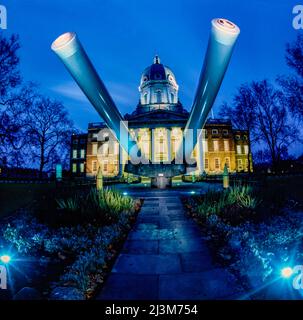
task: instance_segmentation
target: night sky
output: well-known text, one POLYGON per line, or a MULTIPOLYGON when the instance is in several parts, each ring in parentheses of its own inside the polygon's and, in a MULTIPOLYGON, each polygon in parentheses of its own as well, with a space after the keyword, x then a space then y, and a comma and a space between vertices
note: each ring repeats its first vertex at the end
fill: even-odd
POLYGON ((260 0, 254 1, 232 0, 172 0, 168 1, 124 0, 21 0, 0 0, 8 9, 8 29, 3 34, 18 33, 22 44, 21 54, 21 69, 24 79, 39 83, 43 92, 64 102, 78 128, 85 130, 88 122, 100 121, 100 118, 77 87, 59 60, 49 48, 54 38, 67 31, 76 31, 100 75, 122 113, 133 111, 139 100, 138 88, 141 74, 145 67, 151 64, 155 53, 159 54, 162 63, 169 66, 175 74, 180 87, 179 98, 186 108, 190 109, 203 61, 208 39, 211 18, 224 17, 236 23, 242 30, 229 68, 215 104, 214 111, 216 117, 218 107, 224 100, 230 101, 232 95, 240 84, 254 80, 269 79, 274 80, 278 74, 285 74, 290 72, 285 62, 285 44, 295 39, 297 32, 292 26, 292 9, 299 1, 285 0, 260 0))

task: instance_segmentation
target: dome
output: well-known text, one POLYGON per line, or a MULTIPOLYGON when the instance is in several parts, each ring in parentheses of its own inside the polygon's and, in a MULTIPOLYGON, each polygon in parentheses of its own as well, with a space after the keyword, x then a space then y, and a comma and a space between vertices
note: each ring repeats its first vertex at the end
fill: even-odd
POLYGON ((145 69, 142 74, 139 88, 140 96, 140 100, 135 112, 137 114, 149 112, 160 109, 178 112, 183 112, 184 110, 181 103, 179 102, 178 93, 179 87, 176 81, 175 75, 170 68, 164 65, 160 62, 160 58, 156 55, 154 59, 153 64, 145 69))
POLYGON ((155 56, 153 64, 145 69, 141 77, 140 87, 143 88, 147 85, 150 84, 150 81, 157 82, 167 82, 171 85, 177 89, 177 85, 175 76, 171 69, 169 67, 165 66, 161 63, 160 62, 160 58, 157 56, 155 56))

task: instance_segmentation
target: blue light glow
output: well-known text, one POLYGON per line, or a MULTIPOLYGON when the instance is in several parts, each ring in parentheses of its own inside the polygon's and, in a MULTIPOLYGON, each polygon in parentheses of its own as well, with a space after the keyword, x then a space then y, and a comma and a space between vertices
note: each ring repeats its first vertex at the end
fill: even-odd
POLYGON ((6 264, 10 263, 11 259, 12 258, 8 255, 1 255, 0 257, 0 261, 5 264, 6 264))
POLYGON ((191 191, 190 194, 195 194, 196 192, 195 191, 191 191))
POLYGON ((289 278, 291 277, 293 273, 293 269, 290 267, 286 267, 282 269, 281 272, 281 276, 284 278, 289 278))
POLYGON ((126 196, 129 194, 127 192, 123 192, 123 195, 126 196))

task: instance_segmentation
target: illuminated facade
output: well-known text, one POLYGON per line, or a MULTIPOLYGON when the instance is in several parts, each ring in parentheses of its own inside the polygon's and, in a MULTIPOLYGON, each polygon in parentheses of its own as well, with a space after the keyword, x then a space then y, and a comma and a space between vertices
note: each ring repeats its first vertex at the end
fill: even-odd
MULTIPOLYGON (((175 157, 179 146, 183 140, 183 131, 189 116, 188 111, 184 109, 178 98, 179 87, 171 69, 161 64, 160 59, 156 56, 152 65, 143 71, 139 88, 140 100, 133 114, 126 114, 125 118, 132 133, 136 135, 141 152, 154 163, 170 163, 175 157)), ((233 129, 230 121, 219 119, 209 119, 206 124, 193 153, 197 163, 195 174, 222 174, 225 164, 228 166, 230 172, 243 172, 248 171, 249 160, 249 136, 247 131, 233 129)), ((73 175, 80 176, 94 177, 97 173, 100 165, 104 176, 112 177, 124 174, 124 165, 119 164, 126 162, 127 156, 125 152, 120 152, 119 143, 112 137, 110 132, 103 123, 93 123, 89 125, 87 135, 74 135, 72 139, 71 166, 73 175), (80 141, 85 142, 85 145, 81 145, 80 141)))

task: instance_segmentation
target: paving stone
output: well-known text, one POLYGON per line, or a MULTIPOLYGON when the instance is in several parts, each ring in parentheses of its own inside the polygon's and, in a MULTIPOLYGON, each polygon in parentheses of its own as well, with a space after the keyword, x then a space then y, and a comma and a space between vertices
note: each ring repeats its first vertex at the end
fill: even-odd
POLYGON ((181 200, 180 202, 179 198, 174 198, 176 197, 172 198, 166 198, 165 202, 168 204, 178 204, 176 203, 181 204, 181 200))
POLYGON ((204 271, 209 270, 214 268, 214 265, 212 261, 211 257, 208 251, 206 249, 205 252, 201 253, 180 253, 182 270, 183 271, 187 273, 195 273, 204 271))
POLYGON ((187 220, 183 219, 178 220, 172 221, 171 220, 171 225, 173 225, 175 229, 176 228, 182 227, 186 228, 188 227, 193 228, 197 228, 197 224, 191 220, 185 219, 187 220))
POLYGON ((159 202, 147 202, 149 203, 144 203, 144 207, 146 208, 155 207, 159 207, 160 203, 159 205, 159 202))
POLYGON ((123 253, 130 254, 158 254, 159 248, 159 242, 156 240, 147 240, 149 241, 143 240, 140 241, 136 240, 127 240, 124 245, 122 251, 123 253))
POLYGON ((169 211, 174 210, 181 210, 182 212, 182 207, 174 205, 175 206, 169 206, 168 204, 167 208, 169 211))
POLYGON ((217 268, 213 263, 207 246, 200 229, 194 221, 185 215, 181 201, 178 197, 164 197, 170 192, 149 192, 149 195, 159 196, 161 198, 146 198, 138 216, 137 221, 126 242, 98 299, 111 300, 152 300, 165 299, 169 300, 220 299, 236 299, 244 296, 233 275, 226 270, 217 268))
POLYGON ((159 229, 159 233, 158 238, 160 240, 168 240, 173 239, 175 238, 175 234, 174 229, 169 229, 165 228, 163 229, 159 229))
POLYGON ((176 239, 197 238, 199 239, 203 238, 202 237, 201 231, 197 228, 191 227, 192 228, 186 227, 180 227, 178 228, 174 228, 174 234, 176 239))
POLYGON ((140 223, 136 224, 135 228, 133 229, 136 230, 152 230, 159 229, 159 224, 158 222, 156 223, 140 223))
POLYGON ((147 215, 145 214, 154 215, 158 215, 161 209, 159 208, 161 207, 143 207, 140 212, 141 215, 147 215))
POLYGON ((97 298, 97 300, 154 300, 158 298, 158 276, 154 275, 148 275, 116 274, 112 273, 107 280, 101 293, 97 298))
POLYGON ((159 216, 139 216, 137 220, 138 223, 155 223, 159 222, 159 216))
POLYGON ((224 269, 213 269, 213 270, 200 273, 185 273, 174 275, 161 275, 159 278, 159 299, 177 300, 214 299, 222 299, 227 296, 233 295, 241 291, 241 288, 237 287, 236 280, 233 275, 232 275, 224 269))
POLYGON ((185 253, 204 252, 208 249, 207 248, 205 244, 202 240, 203 239, 195 238, 188 238, 184 239, 164 240, 159 240, 159 253, 161 254, 174 253, 185 253))
POLYGON ((133 230, 130 234, 128 238, 130 240, 158 240, 159 238, 159 230, 155 229, 150 230, 148 229, 146 230, 133 230))
POLYGON ((112 270, 112 273, 135 274, 175 274, 181 272, 181 267, 180 258, 178 255, 170 254, 148 255, 138 255, 120 254, 112 270))

